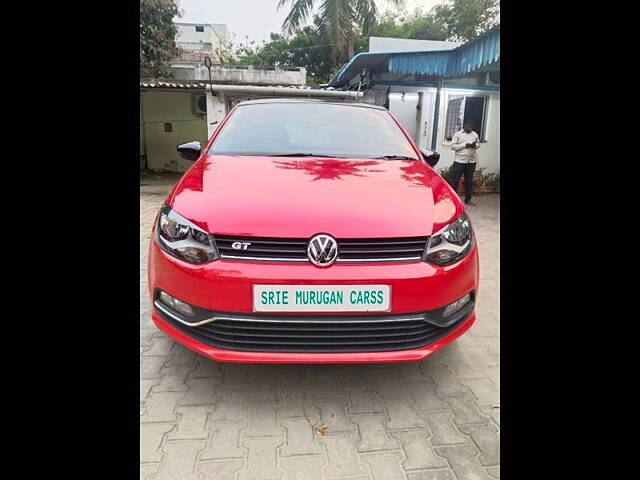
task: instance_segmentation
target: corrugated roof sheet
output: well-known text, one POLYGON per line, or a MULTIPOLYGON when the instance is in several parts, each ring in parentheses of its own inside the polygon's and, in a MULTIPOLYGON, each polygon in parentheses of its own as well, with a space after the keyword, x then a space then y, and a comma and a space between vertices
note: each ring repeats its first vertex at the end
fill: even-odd
MULTIPOLYGON (((158 82, 140 82, 140 88, 145 88, 177 89, 205 89, 207 84, 204 82, 182 83, 177 83, 157 81, 158 82)), ((303 90, 317 90, 308 85, 269 85, 263 87, 268 88, 293 88, 303 90)), ((332 90, 331 88, 321 90, 332 90)), ((247 87, 252 85, 243 85, 247 87)))
POLYGON ((344 66, 328 85, 335 87, 339 87, 344 85, 360 71, 365 67, 371 71, 388 72, 402 74, 415 74, 445 77, 455 77, 471 73, 483 67, 499 61, 500 57, 500 28, 497 27, 486 34, 456 48, 436 50, 429 50, 414 52, 362 53, 355 56, 344 66))

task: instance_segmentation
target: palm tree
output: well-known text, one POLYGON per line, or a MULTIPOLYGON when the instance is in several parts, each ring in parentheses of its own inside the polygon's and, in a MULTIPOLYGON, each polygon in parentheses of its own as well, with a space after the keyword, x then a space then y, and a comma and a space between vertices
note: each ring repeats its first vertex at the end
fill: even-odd
MULTIPOLYGON (((316 28, 319 34, 330 41, 334 55, 342 55, 346 53, 349 59, 354 56, 354 47, 353 42, 357 29, 361 29, 366 36, 374 25, 378 15, 378 9, 375 0, 322 0, 318 13, 316 28)), ((291 2, 291 8, 283 23, 283 32, 290 34, 304 26, 314 10, 317 0, 279 0, 278 9, 291 2)), ((403 6, 405 0, 385 0, 397 8, 403 6)))

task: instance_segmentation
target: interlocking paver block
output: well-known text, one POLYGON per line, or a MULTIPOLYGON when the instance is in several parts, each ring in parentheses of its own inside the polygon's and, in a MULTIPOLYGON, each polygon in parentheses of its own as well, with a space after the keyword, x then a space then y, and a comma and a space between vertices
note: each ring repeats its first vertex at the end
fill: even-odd
POLYGON ((384 408, 379 403, 377 390, 372 387, 355 386, 345 387, 345 389, 351 401, 351 405, 348 409, 348 414, 375 413, 384 413, 384 408))
POLYGON ((441 396, 459 394, 464 394, 468 393, 468 387, 461 383, 459 379, 451 372, 447 369, 441 368, 429 370, 429 375, 434 381, 437 387, 436 393, 441 396))
POLYGON ((477 425, 466 425, 460 427, 461 432, 471 436, 480 450, 479 461, 486 466, 496 465, 500 463, 500 446, 499 429, 492 423, 477 425))
POLYGON ((421 411, 439 410, 448 408, 447 403, 440 398, 435 392, 436 387, 433 381, 429 380, 417 383, 410 384, 411 395, 415 403, 416 410, 421 411))
POLYGON ((250 414, 249 419, 249 425, 243 434, 247 437, 281 436, 284 433, 282 427, 278 424, 277 413, 279 406, 278 402, 257 402, 249 405, 250 414))
POLYGON ((268 381, 257 383, 252 385, 251 389, 250 400, 253 402, 267 402, 274 401, 278 400, 278 386, 274 378, 274 380, 267 382, 268 381))
POLYGON ((168 367, 165 365, 161 371, 161 379, 160 383, 154 386, 152 390, 154 392, 167 392, 171 391, 176 392, 183 392, 188 390, 188 387, 185 382, 188 374, 191 369, 190 367, 168 367))
POLYGON ((429 471, 407 472, 407 480, 455 480, 453 474, 452 470, 429 470, 429 471))
POLYGON ((390 452, 378 452, 363 454, 361 456, 364 461, 370 466, 373 480, 402 480, 405 478, 399 463, 402 460, 403 456, 401 452, 388 451, 390 452))
POLYGON ((221 378, 191 378, 186 381, 187 391, 178 403, 181 405, 210 405, 215 403, 214 391, 221 378))
POLYGON ((140 331, 140 345, 143 346, 148 346, 151 344, 152 340, 152 336, 153 336, 159 332, 156 328, 141 328, 140 331))
POLYGON ((140 422, 176 422, 176 417, 175 408, 178 401, 182 396, 183 392, 152 392, 147 398, 145 402, 145 412, 140 418, 140 422))
POLYGON ((295 417, 295 418, 281 419, 281 423, 286 430, 286 441, 280 452, 281 457, 296 455, 323 454, 323 449, 316 441, 313 426, 306 417, 295 417))
POLYGON ((149 357, 142 356, 140 362, 140 379, 160 379, 161 375, 161 371, 164 364, 169 360, 170 356, 147 356, 149 357))
POLYGON ((207 462, 200 462, 196 464, 196 471, 203 475, 203 480, 234 480, 235 474, 242 469, 244 465, 244 461, 240 459, 237 460, 231 459, 229 460, 223 460, 207 462))
POLYGON ((277 448, 282 445, 284 439, 277 437, 253 437, 253 438, 243 438, 243 446, 247 448, 248 455, 245 469, 240 472, 238 476, 238 480, 265 480, 280 479, 282 474, 277 465, 277 448))
POLYGON ((393 432, 393 436, 401 441, 406 458, 402 463, 403 469, 408 470, 433 469, 443 467, 448 467, 447 460, 437 455, 429 442, 430 432, 428 429, 417 429, 415 430, 399 431, 393 432))
POLYGON ((280 418, 303 417, 309 414, 310 400, 309 387, 281 387, 279 393, 279 398, 281 405, 279 412, 280 418))
POLYGON ((191 441, 185 441, 165 442, 163 449, 165 456, 158 472, 153 478, 153 480, 202 480, 202 474, 196 472, 194 468, 198 452, 204 448, 205 441, 191 441))
POLYGON ((367 475, 367 471, 357 455, 354 443, 359 438, 357 432, 346 432, 341 434, 321 436, 318 437, 319 442, 323 444, 327 452, 327 456, 328 462, 323 472, 324 476, 329 477, 347 477, 361 475, 367 475))
POLYGON ((495 478, 499 479, 500 477, 500 466, 494 466, 492 467, 487 467, 486 469, 489 474, 490 475, 495 478))
POLYGON ((454 413, 454 422, 458 425, 462 425, 478 423, 486 423, 491 420, 481 412, 477 407, 474 400, 470 394, 446 397, 446 400, 450 406, 454 413))
POLYGON ((211 420, 210 417, 206 427, 209 432, 209 447, 200 454, 199 460, 208 460, 238 458, 244 458, 246 451, 240 445, 240 432, 246 425, 245 419, 237 420, 211 420))
POLYGON ((214 361, 202 356, 197 356, 198 363, 196 369, 189 373, 189 379, 196 378, 207 378, 222 377, 222 372, 220 368, 220 364, 214 361))
POLYGON ((471 443, 470 439, 460 434, 453 422, 453 414, 449 410, 445 411, 438 411, 422 412, 417 414, 426 421, 431 432, 430 443, 434 446, 454 445, 456 444, 471 443))
POLYGON ((158 384, 159 383, 159 379, 141 379, 140 382, 140 402, 144 401, 149 394, 153 386, 158 384))
POLYGON ((347 405, 346 401, 340 400, 336 401, 332 400, 325 400, 323 401, 316 401, 314 405, 319 408, 320 414, 320 423, 328 426, 327 433, 330 434, 340 432, 355 431, 356 427, 353 423, 351 423, 346 415, 346 411, 347 405))
POLYGON ((170 355, 171 351, 175 344, 173 340, 166 336, 158 337, 153 336, 150 347, 143 352, 142 356, 155 356, 162 355, 160 356, 170 355))
POLYGON ((214 406, 181 406, 176 409, 179 418, 177 428, 168 434, 168 440, 204 439, 208 439, 208 432, 205 428, 208 415, 214 410, 214 406))
POLYGON ((309 365, 281 365, 278 371, 278 382, 281 387, 292 387, 313 386, 314 382, 311 378, 309 365))
POLYGON ((316 390, 313 395, 314 400, 337 400, 345 398, 346 394, 339 384, 338 376, 334 374, 323 374, 325 373, 316 375, 316 390))
POLYGON ((413 400, 409 395, 391 389, 380 396, 381 404, 385 406, 390 420, 386 426, 389 429, 401 429, 426 427, 426 422, 422 419, 418 417, 413 400))
POLYGON ((483 413, 491 417, 498 427, 499 425, 500 427, 500 407, 498 406, 494 406, 492 407, 488 407, 482 408, 483 413))
POLYGON ((284 480, 322 480, 321 472, 326 462, 325 458, 322 456, 294 456, 294 457, 281 458, 281 466, 285 473, 284 480))
POLYGON ((192 370, 196 367, 197 363, 197 355, 194 351, 190 350, 185 347, 181 345, 176 343, 175 347, 173 348, 173 352, 169 361, 164 365, 167 367, 189 367, 190 370, 192 370))
POLYGON ((500 396, 499 392, 491 380, 485 377, 480 379, 474 379, 462 380, 462 382, 468 386, 475 397, 479 406, 484 407, 491 407, 500 403, 500 396))
POLYGON ((475 445, 466 444, 468 445, 460 445, 445 447, 440 447, 436 448, 436 452, 440 455, 445 456, 458 479, 468 480, 487 480, 491 478, 482 467, 476 458, 478 451, 475 445))
POLYGON ((158 471, 160 464, 158 463, 150 463, 148 464, 140 464, 140 480, 147 480, 151 479, 154 474, 158 471))
POLYGON ((249 366, 244 364, 223 363, 220 367, 223 376, 223 380, 222 384, 226 387, 232 388, 235 387, 248 387, 248 378, 249 366))
POLYGON ((391 437, 385 428, 384 424, 386 423, 387 419, 385 414, 362 414, 360 415, 354 415, 350 416, 350 420, 358 425, 358 429, 361 437, 360 441, 356 442, 356 447, 358 452, 367 452, 400 449, 401 445, 397 440, 391 437))
POLYGON ((175 425, 172 423, 147 423, 140 425, 140 462, 144 463, 151 462, 160 462, 162 459, 162 453, 160 449, 163 438, 166 433, 173 429, 175 425))
POLYGON ((214 397, 215 406, 216 408, 211 418, 214 420, 229 420, 245 418, 246 412, 245 399, 247 395, 246 390, 229 389, 225 389, 218 387, 215 392, 214 397))

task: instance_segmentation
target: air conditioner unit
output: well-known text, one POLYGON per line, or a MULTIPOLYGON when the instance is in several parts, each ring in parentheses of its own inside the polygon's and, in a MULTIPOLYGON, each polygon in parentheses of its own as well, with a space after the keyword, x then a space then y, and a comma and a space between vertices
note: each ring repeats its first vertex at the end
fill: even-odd
POLYGON ((206 95, 202 94, 192 94, 192 111, 194 115, 207 115, 206 95))

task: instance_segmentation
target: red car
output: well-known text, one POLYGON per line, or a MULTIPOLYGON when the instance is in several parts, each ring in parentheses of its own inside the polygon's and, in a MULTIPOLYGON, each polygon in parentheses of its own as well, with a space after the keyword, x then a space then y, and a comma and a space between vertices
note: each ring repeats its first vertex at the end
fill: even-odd
POLYGON ((153 304, 152 319, 161 330, 190 349, 217 361, 279 363, 345 363, 418 361, 456 339, 474 323, 479 274, 477 247, 470 221, 456 193, 427 163, 437 161, 438 154, 421 152, 397 120, 386 109, 365 104, 271 99, 241 102, 224 118, 203 150, 196 141, 177 147, 183 156, 195 161, 169 194, 155 221, 149 253, 149 291, 153 304))

